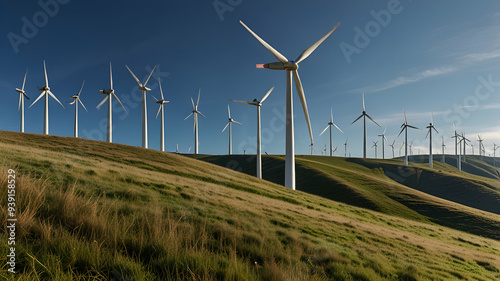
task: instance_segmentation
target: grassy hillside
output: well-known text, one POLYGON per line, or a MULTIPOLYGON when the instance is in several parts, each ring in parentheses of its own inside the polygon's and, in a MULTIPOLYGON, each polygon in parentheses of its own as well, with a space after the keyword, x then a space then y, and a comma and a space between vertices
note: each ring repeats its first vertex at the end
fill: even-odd
MULTIPOLYGON (((492 280, 500 279, 500 242, 444 227, 428 221, 427 217, 409 209, 403 215, 393 216, 348 205, 299 191, 293 191, 267 181, 258 180, 251 176, 180 155, 115 144, 78 139, 0 131, 0 154, 2 158, 0 185, 0 196, 2 225, 6 226, 7 169, 16 169, 17 230, 16 235, 17 279, 22 280, 85 280, 89 279, 140 280, 423 280, 461 279, 492 280)), ((2 235, 0 260, 8 254, 6 235, 2 235)), ((0 277, 9 278, 6 262, 2 261, 0 277)), ((500 221, 497 215, 488 214, 493 221, 500 221)), ((386 177, 374 172, 373 179, 386 177)))

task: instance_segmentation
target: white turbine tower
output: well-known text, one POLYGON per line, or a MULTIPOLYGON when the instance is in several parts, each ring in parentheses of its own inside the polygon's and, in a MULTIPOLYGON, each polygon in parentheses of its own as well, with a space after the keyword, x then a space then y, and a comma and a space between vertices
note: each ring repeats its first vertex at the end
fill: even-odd
POLYGON ((429 137, 429 167, 432 168, 433 168, 433 161, 432 142, 432 130, 439 134, 437 130, 435 128, 433 122, 433 113, 431 116, 431 121, 429 125, 429 126, 425 127, 428 129, 428 133, 427 133, 425 138, 427 138, 428 135, 429 137))
POLYGON ((239 22, 265 47, 280 61, 261 65, 257 65, 257 68, 265 68, 279 70, 286 70, 286 85, 287 89, 286 98, 286 147, 285 170, 285 186, 291 189, 295 190, 295 163, 294 140, 293 109, 292 82, 292 74, 305 116, 309 131, 311 142, 313 144, 313 136, 308 111, 307 105, 302 85, 298 72, 298 64, 312 54, 317 47, 339 26, 340 22, 334 27, 323 37, 300 54, 296 61, 289 61, 287 58, 277 51, 262 39, 241 21, 239 22))
MULTIPOLYGON (((405 166, 408 165, 408 142, 407 140, 408 132, 407 130, 409 126, 409 128, 418 129, 418 128, 408 124, 407 122, 406 115, 404 110, 403 108, 404 119, 404 123, 401 125, 402 129, 400 132, 398 136, 399 137, 404 130, 405 132, 405 140, 403 144, 405 147, 405 157, 404 164, 405 166)), ((410 151, 411 149, 412 143, 410 146, 410 151)), ((413 141, 412 142, 413 144, 413 141)))
POLYGON ((395 147, 394 149, 395 141, 397 140, 394 140, 392 144, 388 145, 392 148, 392 158, 396 157, 395 156, 394 151, 395 147))
POLYGON ((329 128, 331 129, 329 130, 330 136, 330 156, 332 156, 332 147, 333 149, 332 140, 332 128, 330 127, 335 126, 340 132, 344 133, 333 121, 333 108, 331 108, 331 119, 330 121, 325 128, 321 133, 319 136, 320 136, 329 128))
POLYGON ((146 86, 148 82, 156 67, 156 66, 153 68, 150 74, 143 85, 140 81, 130 69, 126 64, 126 67, 129 71, 138 84, 142 94, 142 147, 144 148, 148 148, 148 141, 147 120, 147 113, 146 92, 151 91, 151 89, 147 87, 146 86))
POLYGON ((44 122, 44 134, 48 135, 49 133, 49 121, 48 106, 49 98, 48 100, 49 95, 54 99, 64 108, 62 104, 50 90, 50 88, 48 84, 48 79, 45 62, 44 60, 45 85, 44 87, 38 87, 38 90, 42 91, 42 92, 38 98, 31 104, 29 108, 35 104, 41 97, 45 95, 45 101, 44 122))
POLYGON ((351 123, 351 125, 358 121, 359 119, 363 117, 364 126, 364 130, 363 149, 363 158, 366 158, 367 150, 367 136, 366 117, 367 117, 378 126, 380 127, 380 125, 373 120, 366 112, 365 106, 364 93, 363 94, 362 98, 363 100, 363 110, 361 115, 355 120, 351 123))
POLYGON ((88 112, 82 101, 80 99, 80 95, 82 91, 85 81, 83 81, 81 88, 78 94, 70 97, 74 99, 74 101, 69 104, 71 105, 75 104, 75 116, 74 133, 74 137, 77 138, 78 138, 78 103, 80 103, 83 107, 87 113, 89 113, 88 112))
POLYGON ((194 126, 193 130, 195 137, 195 154, 198 154, 198 114, 206 118, 200 111, 198 111, 199 100, 200 100, 201 89, 200 88, 196 106, 194 103, 193 99, 191 98, 192 103, 193 107, 193 111, 183 120, 187 120, 192 114, 193 116, 194 122, 194 126))
POLYGON ((238 122, 231 118, 230 112, 230 108, 228 104, 228 121, 226 125, 222 131, 223 132, 225 131, 228 126, 229 126, 229 145, 228 154, 231 155, 232 155, 232 123, 237 123, 235 124, 243 125, 239 122, 238 122))
POLYGON ((485 149, 483 143, 484 139, 479 135, 478 134, 479 150, 479 155, 485 156, 485 149))
POLYGON ((382 154, 383 158, 381 159, 385 159, 385 142, 383 141, 387 140, 385 136, 385 135, 387 128, 387 126, 384 131, 381 135, 377 135, 380 136, 382 139, 382 154))
POLYGON ((20 109, 21 113, 20 128, 20 132, 24 132, 24 98, 28 99, 29 101, 29 97, 26 94, 24 90, 26 80, 28 69, 27 69, 24 77, 23 84, 21 89, 16 88, 15 91, 19 93, 19 101, 18 112, 20 109))
MULTIPOLYGON (((256 98, 252 101, 254 102, 249 102, 237 100, 230 100, 232 101, 250 105, 256 106, 257 110, 257 178, 263 179, 262 178, 262 164, 261 143, 261 109, 262 104, 268 97, 274 89, 274 87, 272 87, 259 102, 256 98)), ((311 144, 311 156, 313 151, 312 142, 311 144)))
POLYGON ((375 142, 374 141, 372 147, 376 148, 375 149, 375 159, 377 159, 377 149, 378 141, 375 142))
POLYGON ((100 94, 106 95, 106 97, 98 104, 96 108, 98 109, 102 106, 101 105, 108 101, 108 112, 107 133, 107 137, 106 141, 111 143, 112 141, 112 97, 113 97, 117 98, 115 99, 120 103, 126 114, 127 112, 125 108, 119 99, 116 95, 113 88, 112 66, 110 62, 110 89, 104 89, 99 91, 100 94))
POLYGON ((348 142, 348 138, 347 138, 345 143, 343 144, 345 148, 345 158, 347 158, 347 152, 348 142))
MULTIPOLYGON (((161 151, 165 151, 164 146, 164 104, 169 103, 169 101, 166 101, 164 98, 162 90, 161 83, 160 79, 158 79, 161 96, 161 98, 159 101, 156 97, 152 96, 159 105, 159 109, 155 118, 156 119, 160 113, 161 111, 161 120, 160 139, 160 149, 161 151)), ((178 149, 177 147, 177 151, 178 153, 178 149)))

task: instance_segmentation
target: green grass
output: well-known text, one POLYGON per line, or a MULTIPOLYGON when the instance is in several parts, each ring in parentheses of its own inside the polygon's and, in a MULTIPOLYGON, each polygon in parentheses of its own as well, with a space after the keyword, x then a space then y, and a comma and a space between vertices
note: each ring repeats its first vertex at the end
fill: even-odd
MULTIPOLYGON (((494 280, 500 278, 500 242, 438 225, 426 216, 391 198, 385 188, 377 187, 377 182, 395 183, 379 170, 344 161, 342 167, 365 171, 356 180, 378 190, 360 187, 336 167, 320 171, 313 167, 306 167, 315 176, 338 178, 347 186, 359 188, 359 197, 379 208, 379 212, 342 203, 300 191, 293 191, 273 183, 184 156, 122 145, 78 139, 0 131, 0 154, 3 160, 0 170, 0 196, 2 225, 6 225, 7 169, 15 168, 17 177, 16 198, 18 222, 16 236, 17 280, 107 280, 114 278, 141 280, 427 280, 458 279, 494 280)), ((266 158, 266 167, 278 171, 282 158, 266 158)), ((7 256, 7 242, 4 234, 0 240, 0 260, 7 256)), ((297 163, 305 167, 305 162, 320 166, 331 164, 305 158, 297 163)), ((4 279, 14 278, 6 270, 7 264, 2 261, 0 275, 4 279)))

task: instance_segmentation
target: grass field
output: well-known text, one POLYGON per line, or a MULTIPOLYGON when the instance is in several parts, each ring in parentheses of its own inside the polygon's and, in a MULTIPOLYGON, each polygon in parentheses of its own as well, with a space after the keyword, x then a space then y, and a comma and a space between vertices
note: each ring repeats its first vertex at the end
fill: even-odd
MULTIPOLYGON (((387 177, 381 169, 369 167, 377 164, 299 156, 297 177, 301 187, 309 180, 314 188, 319 188, 323 180, 332 179, 346 186, 343 197, 349 198, 348 191, 365 206, 355 206, 331 200, 332 196, 318 196, 306 192, 289 190, 282 186, 222 167, 180 155, 115 144, 79 139, 0 131, 0 154, 2 158, 0 183, 2 187, 0 196, 2 225, 6 226, 7 182, 7 169, 16 170, 16 203, 17 209, 16 240, 16 275, 8 274, 6 262, 2 260, 0 278, 26 280, 323 280, 498 280, 500 276, 500 241, 439 225, 437 219, 417 210, 409 203, 414 196, 414 205, 425 204, 429 206, 444 204, 447 213, 486 222, 484 233, 500 225, 500 216, 423 193, 387 177), (328 161, 343 161, 340 167, 328 161), (357 176, 343 175, 352 170, 357 176)), ((265 160, 265 173, 280 178, 282 157, 270 157, 265 160)), ((8 250, 6 235, 2 235, 0 260, 6 257, 8 250)), ((238 158, 228 165, 238 165, 238 158)), ((498 188, 492 180, 491 188, 498 188)))

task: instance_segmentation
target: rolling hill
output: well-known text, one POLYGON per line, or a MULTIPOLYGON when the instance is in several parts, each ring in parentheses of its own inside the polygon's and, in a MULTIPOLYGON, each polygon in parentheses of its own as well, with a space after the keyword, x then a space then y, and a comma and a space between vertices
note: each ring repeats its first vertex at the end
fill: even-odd
MULTIPOLYGON (((81 139, 0 131, 1 179, 1 205, 7 206, 7 171, 12 168, 16 174, 16 277, 20 280, 96 280, 407 280, 456 279, 495 280, 500 278, 500 242, 493 232, 500 224, 500 215, 464 205, 474 205, 474 199, 461 204, 418 190, 425 178, 410 176, 401 184, 386 174, 397 165, 397 160, 359 162, 355 159, 311 157, 298 157, 297 184, 303 191, 293 191, 272 182, 281 178, 283 157, 276 156, 266 157, 264 163, 266 181, 227 168, 244 169, 253 165, 247 158, 230 157, 222 164, 223 156, 198 156, 204 160, 220 161, 219 166, 181 155, 121 145, 81 139), (470 225, 469 233, 457 230, 467 221, 470 225)), ((463 179, 479 190, 499 191, 495 179, 464 175, 463 179)), ((6 257, 9 250, 5 234, 1 239, 1 258, 6 257)), ((460 177, 443 165, 441 177, 460 177)), ((10 278, 7 263, 3 261, 0 276, 10 278)), ((1 207, 2 225, 6 225, 7 209, 1 207)), ((415 171, 430 172, 420 164, 415 164, 415 171)))

